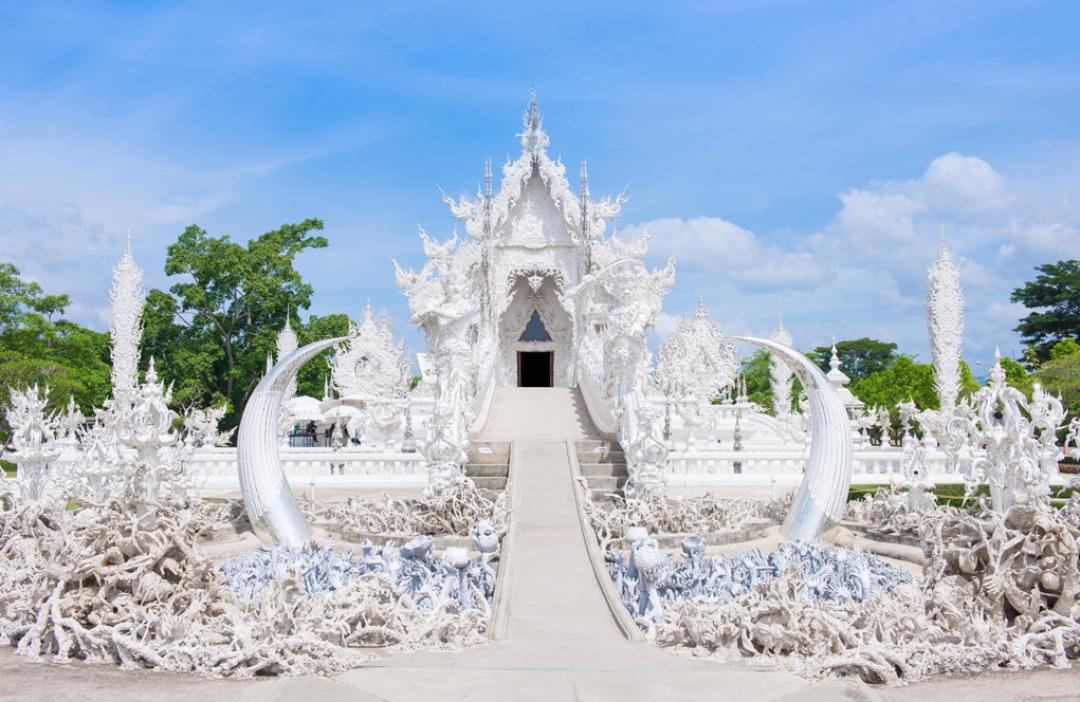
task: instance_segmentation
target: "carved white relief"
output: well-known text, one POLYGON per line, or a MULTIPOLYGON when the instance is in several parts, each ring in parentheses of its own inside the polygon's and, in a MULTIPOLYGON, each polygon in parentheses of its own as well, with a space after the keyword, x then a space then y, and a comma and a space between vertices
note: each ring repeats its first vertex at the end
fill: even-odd
POLYGON ((735 345, 710 318, 708 311, 701 301, 692 316, 681 321, 676 333, 669 338, 660 349, 656 373, 658 383, 664 393, 678 400, 686 399, 692 396, 694 400, 706 403, 720 395, 721 391, 734 383, 736 371, 735 345))
POLYGON ((401 398, 408 388, 411 374, 411 365, 406 356, 404 342, 396 341, 386 317, 377 323, 372 308, 368 304, 359 325, 351 325, 348 338, 337 350, 331 368, 332 384, 341 398, 401 398))

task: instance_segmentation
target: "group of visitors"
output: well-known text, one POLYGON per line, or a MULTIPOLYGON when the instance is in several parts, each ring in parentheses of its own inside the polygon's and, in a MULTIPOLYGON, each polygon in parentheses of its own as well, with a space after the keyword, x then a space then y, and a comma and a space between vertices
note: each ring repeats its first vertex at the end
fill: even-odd
POLYGON ((351 434, 345 423, 337 422, 328 425, 320 432, 315 421, 310 421, 302 427, 298 422, 290 436, 290 445, 297 446, 315 446, 319 445, 338 448, 350 444, 357 446, 361 445, 361 435, 358 429, 351 434), (321 433, 322 439, 321 445, 319 439, 321 433))

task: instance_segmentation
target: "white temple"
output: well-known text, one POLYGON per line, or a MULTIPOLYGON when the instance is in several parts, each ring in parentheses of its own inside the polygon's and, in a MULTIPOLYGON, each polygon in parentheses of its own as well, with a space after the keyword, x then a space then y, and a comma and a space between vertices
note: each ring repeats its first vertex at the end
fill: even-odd
MULTIPOLYGON (((441 242, 420 231, 426 262, 417 272, 393 265, 414 322, 426 335, 427 351, 417 355, 423 380, 412 387, 412 369, 403 344, 369 305, 332 356, 330 378, 321 398, 296 396, 295 379, 283 393, 280 431, 282 462, 288 475, 303 483, 441 486, 464 479, 467 465, 491 446, 476 446, 496 393, 519 387, 565 388, 579 398, 598 437, 625 457, 628 493, 666 485, 707 486, 729 482, 791 484, 800 480, 810 454, 804 400, 791 403, 794 372, 774 353, 769 368, 773 413, 751 403, 738 376, 734 344, 711 318, 704 302, 652 356, 646 339, 676 274, 673 262, 651 272, 643 264, 648 238, 624 242, 611 230, 624 196, 592 198, 584 162, 576 190, 569 183, 563 163, 549 157, 549 143, 534 93, 525 112, 518 157, 503 164, 498 184, 489 161, 484 165, 484 185, 474 197, 443 198, 464 232, 441 242)), ((957 269, 944 243, 928 278, 927 308, 935 374, 942 409, 917 412, 910 402, 900 408, 905 436, 901 446, 869 445, 864 429, 889 423, 889 408, 866 408, 850 391, 835 348, 826 377, 846 407, 854 445, 853 468, 859 482, 903 480, 915 443, 912 420, 923 430, 919 455, 936 482, 962 480, 976 458, 946 426, 958 401, 963 302, 957 269)), ((114 400, 136 392, 142 278, 128 244, 113 276, 114 400)), ((189 410, 185 464, 203 486, 228 486, 236 483, 236 452, 216 430, 219 410, 189 410)), ((275 349, 278 363, 299 347, 291 313, 284 321, 275 349)), ((791 346, 792 338, 781 320, 770 336, 783 347, 791 346)), ((79 447, 68 446, 61 461, 78 461, 79 447)))

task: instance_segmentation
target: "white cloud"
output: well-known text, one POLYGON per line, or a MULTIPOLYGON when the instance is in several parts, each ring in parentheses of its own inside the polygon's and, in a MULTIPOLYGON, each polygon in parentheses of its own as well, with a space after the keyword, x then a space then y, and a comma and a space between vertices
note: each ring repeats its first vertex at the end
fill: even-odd
POLYGON ((984 355, 997 344, 1009 349, 1021 346, 1013 327, 1029 311, 1007 300, 1011 291, 1031 277, 1034 264, 1080 256, 1080 210, 1042 195, 1054 185, 1009 180, 982 159, 953 152, 934 159, 920 177, 909 180, 872 182, 839 194, 840 207, 826 226, 808 236, 769 240, 734 223, 714 217, 658 219, 623 231, 633 234, 649 229, 651 257, 675 256, 679 263, 674 305, 707 291, 707 301, 724 316, 737 312, 751 327, 770 328, 781 308, 800 348, 825 343, 832 333, 841 338, 866 335, 898 342, 905 351, 929 359, 924 306, 927 269, 935 257, 942 230, 958 262, 968 304, 965 347, 971 353, 984 355))
POLYGON ((675 334, 682 319, 682 316, 669 314, 665 312, 660 312, 657 316, 654 325, 654 331, 659 340, 663 342, 675 334))
POLYGON ((942 214, 966 217, 979 217, 991 213, 1000 212, 1007 207, 1013 195, 1008 189, 1004 178, 986 162, 976 157, 964 156, 954 151, 933 160, 923 175, 921 186, 926 205, 942 214))
POLYGON ((809 253, 801 251, 786 251, 776 245, 763 242, 753 233, 723 219, 710 217, 698 217, 693 219, 669 218, 654 220, 641 227, 630 227, 621 231, 621 236, 632 238, 648 231, 651 236, 649 247, 650 256, 661 259, 672 257, 679 263, 679 272, 731 280, 744 291, 760 291, 794 289, 813 289, 834 276, 831 266, 821 266, 809 253))

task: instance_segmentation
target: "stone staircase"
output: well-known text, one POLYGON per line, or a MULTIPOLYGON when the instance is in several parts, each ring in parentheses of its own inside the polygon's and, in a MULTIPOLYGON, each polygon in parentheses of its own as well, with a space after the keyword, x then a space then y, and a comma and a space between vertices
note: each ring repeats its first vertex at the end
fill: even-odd
POLYGON ((603 500, 612 494, 623 496, 623 488, 628 478, 628 473, 623 448, 616 442, 597 440, 576 441, 577 457, 581 473, 586 480, 593 500, 603 500))
POLYGON ((470 442, 468 453, 468 461, 465 472, 467 477, 473 480, 477 488, 495 490, 504 490, 508 479, 510 454, 510 442, 483 441, 477 442, 470 442))

